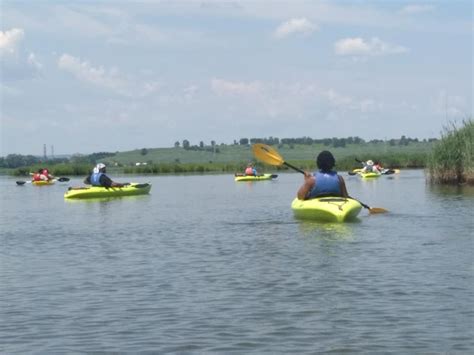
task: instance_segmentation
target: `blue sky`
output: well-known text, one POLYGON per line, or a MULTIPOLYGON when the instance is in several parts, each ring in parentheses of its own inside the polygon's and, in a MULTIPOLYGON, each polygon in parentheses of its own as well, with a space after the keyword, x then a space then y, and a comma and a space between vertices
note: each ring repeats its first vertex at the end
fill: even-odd
POLYGON ((55 154, 86 153, 172 146, 176 141, 232 143, 234 139, 272 136, 281 138, 309 136, 313 138, 358 136, 367 139, 397 138, 403 135, 420 138, 439 137, 442 128, 449 121, 458 121, 472 116, 473 92, 473 10, 471 1, 237 1, 146 1, 15 1, 1 0, 0 16, 1 102, 1 156, 13 153, 42 155, 43 144, 54 145, 55 154))

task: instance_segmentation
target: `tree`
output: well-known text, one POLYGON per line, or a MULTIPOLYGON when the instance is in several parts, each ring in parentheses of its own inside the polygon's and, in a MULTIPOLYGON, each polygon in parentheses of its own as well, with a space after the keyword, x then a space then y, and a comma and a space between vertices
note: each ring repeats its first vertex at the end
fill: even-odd
POLYGON ((249 143, 249 142, 248 138, 241 138, 239 141, 240 145, 248 145, 249 143))
POLYGON ((181 147, 180 146, 180 142, 178 141, 177 141, 174 143, 174 147, 177 148, 181 147))
POLYGON ((200 141, 199 146, 200 148, 204 148, 204 142, 202 141, 200 141))
POLYGON ((187 148, 188 150, 190 146, 190 142, 189 141, 185 139, 186 140, 183 140, 182 144, 183 148, 187 150, 187 148))
POLYGON ((142 148, 141 151, 141 155, 145 156, 146 155, 148 154, 148 150, 146 148, 142 148))
POLYGON ((406 135, 402 135, 399 141, 399 145, 408 145, 408 141, 406 137, 404 136, 406 135))

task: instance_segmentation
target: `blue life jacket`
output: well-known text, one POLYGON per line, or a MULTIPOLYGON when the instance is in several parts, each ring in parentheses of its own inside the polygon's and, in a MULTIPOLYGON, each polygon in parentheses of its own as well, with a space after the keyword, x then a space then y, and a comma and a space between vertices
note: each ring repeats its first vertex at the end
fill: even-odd
POLYGON ((103 173, 98 172, 100 173, 92 173, 90 179, 91 185, 94 186, 102 186, 100 182, 100 179, 103 174, 103 173))
POLYGON ((341 190, 340 185, 339 178, 336 172, 334 171, 329 172, 325 173, 319 171, 312 174, 315 176, 316 182, 315 186, 311 190, 307 195, 307 199, 316 198, 314 197, 331 195, 336 196, 341 196, 341 190))

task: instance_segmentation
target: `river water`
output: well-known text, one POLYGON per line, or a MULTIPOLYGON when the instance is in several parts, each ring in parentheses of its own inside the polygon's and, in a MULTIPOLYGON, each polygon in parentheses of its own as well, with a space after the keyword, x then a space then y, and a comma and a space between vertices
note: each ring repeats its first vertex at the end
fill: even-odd
POLYGON ((302 180, 301 174, 281 173, 276 181, 235 183, 231 175, 173 176, 114 176, 117 181, 151 182, 153 186, 149 196, 89 201, 64 201, 63 195, 68 186, 81 185, 80 179, 45 187, 17 186, 13 178, 0 176, 0 353, 128 352, 191 353, 466 353, 474 351, 474 245, 473 222, 474 190, 467 188, 433 188, 427 185, 422 171, 412 170, 370 181, 344 175, 350 194, 372 207, 384 207, 390 213, 370 215, 364 209, 355 223, 325 224, 295 220, 289 206, 302 180))

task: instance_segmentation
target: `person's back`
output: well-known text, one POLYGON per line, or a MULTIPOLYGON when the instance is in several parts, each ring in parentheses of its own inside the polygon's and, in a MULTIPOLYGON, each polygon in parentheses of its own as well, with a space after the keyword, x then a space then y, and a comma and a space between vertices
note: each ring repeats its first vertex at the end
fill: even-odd
POLYGON ((42 174, 41 174, 43 169, 39 169, 36 173, 34 173, 32 177, 32 181, 40 181, 44 180, 42 178, 42 174))
POLYGON ((253 166, 254 165, 248 165, 245 171, 245 175, 251 175, 255 176, 257 175, 257 171, 256 170, 253 166))
POLYGON ((337 196, 348 197, 348 195, 344 180, 336 171, 332 170, 335 164, 335 160, 332 154, 328 151, 322 151, 317 158, 317 165, 320 170, 313 173, 314 174, 305 173, 305 181, 298 191, 297 195, 298 199, 303 200, 324 196, 337 196))
POLYGON ((361 170, 364 172, 373 172, 374 168, 374 164, 372 160, 368 160, 368 161, 364 163, 364 168, 361 170))
POLYGON ((339 177, 336 171, 324 171, 324 172, 320 170, 313 173, 313 175, 315 178, 315 185, 310 191, 306 199, 314 198, 320 196, 341 196, 341 191, 339 177))

